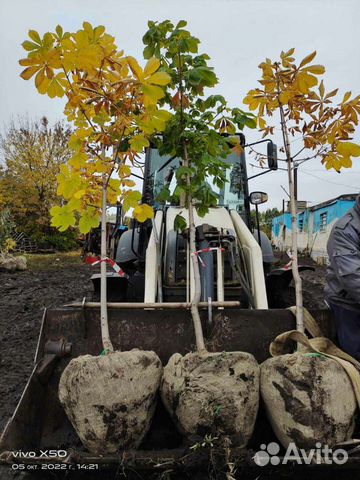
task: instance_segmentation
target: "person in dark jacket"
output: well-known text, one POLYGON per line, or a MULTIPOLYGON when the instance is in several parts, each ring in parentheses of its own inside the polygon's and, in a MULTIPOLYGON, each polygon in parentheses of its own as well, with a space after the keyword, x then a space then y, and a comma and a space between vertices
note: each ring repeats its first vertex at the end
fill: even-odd
POLYGON ((355 358, 360 361, 360 194, 356 200, 355 206, 344 216, 337 221, 332 230, 329 237, 327 248, 330 263, 328 267, 327 272, 325 291, 325 297, 335 317, 338 339, 340 347, 346 352, 355 358))

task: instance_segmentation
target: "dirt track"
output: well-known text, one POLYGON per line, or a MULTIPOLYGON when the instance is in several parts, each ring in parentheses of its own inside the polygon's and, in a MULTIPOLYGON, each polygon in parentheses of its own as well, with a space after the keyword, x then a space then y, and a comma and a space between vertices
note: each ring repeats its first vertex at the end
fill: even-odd
POLYGON ((24 272, 10 273, 0 272, 1 293, 0 298, 0 428, 1 430, 14 410, 33 367, 33 360, 43 312, 44 308, 58 306, 73 300, 81 300, 91 289, 90 278, 90 267, 81 264, 76 257, 72 265, 68 265, 69 259, 65 257, 66 261, 64 266, 62 256, 57 256, 50 255, 44 265, 31 262, 30 269, 24 272))

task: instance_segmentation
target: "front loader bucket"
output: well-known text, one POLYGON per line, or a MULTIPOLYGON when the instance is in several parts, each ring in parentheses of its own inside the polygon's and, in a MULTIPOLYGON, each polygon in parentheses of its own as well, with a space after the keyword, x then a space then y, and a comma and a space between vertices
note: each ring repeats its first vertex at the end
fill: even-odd
MULTIPOLYGON (((85 452, 58 399, 58 385, 61 374, 71 359, 84 354, 99 355, 102 350, 100 326, 100 313, 98 308, 68 308, 45 311, 36 354, 34 369, 13 416, 2 434, 0 445, 1 458, 13 462, 52 462, 64 464, 71 470, 73 462, 90 465, 95 464, 105 467, 114 467, 121 462, 124 468, 161 469, 161 465, 183 468, 198 467, 207 462, 206 458, 187 448, 160 402, 159 402, 151 428, 139 450, 122 452, 117 455, 96 457, 85 452), (45 450, 55 452, 54 457, 43 458, 36 453, 29 458, 16 458, 8 452, 40 452, 45 450)), ((177 352, 184 354, 195 349, 195 341, 190 311, 185 309, 153 310, 140 308, 126 309, 109 308, 109 328, 114 347, 124 351, 136 348, 155 351, 165 366, 171 355, 177 352)), ((220 309, 214 311, 212 325, 207 325, 207 310, 200 310, 207 339, 207 346, 210 351, 246 351, 252 353, 259 363, 269 357, 269 344, 278 334, 295 328, 295 318, 289 310, 262 310, 220 309)), ((251 449, 258 450, 260 443, 264 443, 268 431, 268 440, 275 439, 268 424, 264 428, 265 417, 261 412, 249 450, 234 453, 246 463, 253 465, 251 449)), ((334 325, 329 310, 312 311, 326 337, 334 339, 334 325)))

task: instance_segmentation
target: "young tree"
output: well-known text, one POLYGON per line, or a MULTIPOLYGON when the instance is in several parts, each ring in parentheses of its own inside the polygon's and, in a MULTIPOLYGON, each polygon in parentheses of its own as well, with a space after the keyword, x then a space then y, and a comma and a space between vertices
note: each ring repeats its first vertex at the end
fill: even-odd
POLYGON ((351 99, 351 92, 347 92, 340 103, 334 105, 334 98, 337 94, 338 89, 326 92, 323 80, 319 81, 319 76, 325 74, 325 68, 321 65, 311 63, 316 56, 316 52, 309 54, 297 65, 293 56, 295 49, 293 48, 286 52, 282 52, 278 61, 273 62, 268 58, 259 65, 262 75, 259 82, 263 87, 250 90, 243 101, 251 110, 257 112, 259 126, 264 135, 273 134, 274 126, 267 125, 264 117, 277 114, 280 122, 287 165, 292 221, 292 270, 295 283, 297 315, 297 329, 304 332, 302 293, 302 283, 298 269, 297 246, 297 212, 294 191, 294 169, 300 162, 314 158, 319 157, 327 169, 333 169, 339 172, 343 168, 350 168, 352 164, 352 157, 360 156, 360 146, 350 141, 357 125, 360 111, 360 95, 351 99), (302 146, 294 155, 291 150, 290 136, 297 137, 302 141, 302 146), (299 154, 307 150, 311 152, 303 158, 299 158, 299 154))
MULTIPOLYGON (((244 126, 255 128, 256 124, 254 115, 246 113, 237 108, 230 108, 222 95, 205 96, 205 89, 213 87, 217 84, 218 80, 212 68, 208 65, 209 55, 198 53, 199 40, 183 28, 188 24, 182 20, 175 26, 168 20, 159 23, 148 21, 148 29, 143 38, 145 59, 154 55, 160 59, 162 70, 170 76, 171 81, 168 85, 165 97, 161 100, 174 113, 158 145, 160 153, 181 158, 183 163, 176 171, 177 186, 172 196, 167 186, 158 197, 164 201, 169 200, 186 208, 189 214, 189 242, 195 281, 194 295, 191 301, 191 312, 193 317, 197 348, 200 353, 205 351, 205 346, 198 309, 201 293, 200 276, 198 260, 196 254, 194 208, 201 217, 205 215, 209 208, 217 205, 217 195, 207 181, 211 176, 215 185, 220 189, 224 186, 226 179, 225 170, 227 166, 225 159, 234 147, 240 154, 241 150, 238 137, 229 138, 223 134, 234 135, 237 129, 243 130, 244 126)), ((183 230, 188 222, 179 214, 176 218, 174 228, 183 230)))
POLYGON ((170 116, 169 112, 157 108, 157 103, 164 95, 163 87, 171 80, 165 72, 159 71, 160 61, 152 56, 143 70, 134 57, 125 57, 123 51, 118 51, 114 37, 105 32, 104 26, 93 27, 89 22, 83 22, 83 28, 75 32, 64 32, 60 25, 52 32, 46 32, 42 38, 34 29, 29 31, 30 40, 24 42, 22 47, 29 52, 27 58, 20 60, 20 64, 27 68, 20 74, 26 81, 35 75, 35 85, 39 93, 54 97, 66 98, 65 113, 69 122, 73 122, 75 129, 67 144, 73 153, 67 164, 61 165, 58 180, 58 194, 64 198, 63 205, 51 208, 52 224, 62 231, 78 223, 81 232, 86 233, 101 222, 101 326, 104 351, 113 351, 108 329, 106 301, 106 208, 121 199, 125 211, 134 208, 134 215, 140 222, 153 217, 153 210, 148 204, 139 205, 141 193, 133 189, 136 183, 129 179, 133 166, 137 165, 138 154, 149 144, 149 137, 155 133, 163 130, 170 116))
POLYGON ((56 122, 53 126, 49 126, 48 120, 44 117, 39 121, 34 121, 27 118, 19 118, 17 122, 11 121, 0 137, 0 147, 3 159, 0 168, 0 187, 2 194, 2 204, 9 209, 17 227, 29 235, 40 241, 51 233, 49 209, 60 202, 56 193, 56 178, 60 171, 60 167, 70 159, 71 152, 67 144, 71 134, 71 128, 60 122, 56 122))

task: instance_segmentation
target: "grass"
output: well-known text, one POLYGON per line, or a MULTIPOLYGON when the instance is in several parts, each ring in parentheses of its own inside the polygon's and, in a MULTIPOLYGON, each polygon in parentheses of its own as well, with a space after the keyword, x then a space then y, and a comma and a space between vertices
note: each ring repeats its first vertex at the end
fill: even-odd
POLYGON ((81 258, 81 250, 74 251, 68 252, 63 252, 48 254, 25 254, 27 261, 28 270, 37 271, 53 269, 59 269, 71 266, 78 265, 83 265, 83 262, 81 258))

